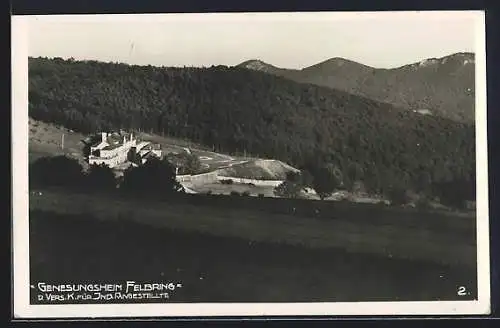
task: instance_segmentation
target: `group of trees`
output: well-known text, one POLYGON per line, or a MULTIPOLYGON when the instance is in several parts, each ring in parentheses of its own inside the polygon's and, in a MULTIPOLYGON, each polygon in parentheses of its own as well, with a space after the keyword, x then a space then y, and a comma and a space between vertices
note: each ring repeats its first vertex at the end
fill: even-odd
POLYGON ((150 158, 146 163, 140 166, 131 166, 125 170, 124 175, 118 180, 110 167, 106 165, 91 165, 86 172, 76 159, 65 156, 55 156, 53 157, 42 157, 30 164, 29 171, 29 177, 30 187, 34 188, 39 187, 60 187, 79 190, 106 192, 111 192, 115 190, 119 187, 120 191, 141 195, 150 195, 154 194, 163 195, 170 194, 183 191, 182 186, 177 182, 174 168, 168 160, 154 157, 150 158))
POLYGON ((214 147, 216 151, 231 153, 245 152, 249 155, 279 159, 299 168, 312 167, 318 168, 336 167, 341 174, 344 188, 350 188, 361 180, 367 192, 385 194, 390 190, 401 189, 440 194, 450 185, 466 189, 467 196, 475 192, 475 135, 473 126, 450 121, 442 118, 418 114, 336 90, 294 82, 281 77, 236 67, 186 68, 166 68, 85 61, 68 61, 60 59, 29 58, 29 115, 36 119, 63 125, 70 129, 86 132, 118 129, 139 130, 183 138, 214 147))
POLYGON ((203 168, 199 157, 191 153, 184 152, 176 154, 172 153, 168 153, 165 158, 171 163, 178 168, 178 175, 191 174, 197 174, 201 172, 203 168))
POLYGON ((339 169, 331 165, 321 166, 323 167, 310 168, 309 170, 305 169, 299 172, 291 172, 287 173, 286 180, 276 187, 274 190, 276 196, 288 198, 298 198, 302 197, 305 188, 312 188, 320 198, 322 200, 330 196, 334 191, 343 186, 341 174, 339 169))

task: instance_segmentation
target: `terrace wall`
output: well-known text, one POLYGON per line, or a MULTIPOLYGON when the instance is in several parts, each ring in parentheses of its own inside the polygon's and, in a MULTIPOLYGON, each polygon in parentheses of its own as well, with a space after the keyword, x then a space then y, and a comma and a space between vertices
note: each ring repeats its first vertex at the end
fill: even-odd
POLYGON ((237 178, 233 177, 217 176, 217 180, 231 180, 235 183, 248 184, 253 184, 256 186, 266 186, 273 187, 277 186, 283 182, 285 180, 259 180, 255 179, 237 178))

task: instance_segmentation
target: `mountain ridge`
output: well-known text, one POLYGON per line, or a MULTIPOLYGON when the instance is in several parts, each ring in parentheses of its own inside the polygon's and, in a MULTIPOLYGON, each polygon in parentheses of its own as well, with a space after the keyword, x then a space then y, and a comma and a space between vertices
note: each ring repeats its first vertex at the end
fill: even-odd
POLYGON ((475 115, 475 101, 474 97, 475 81, 475 54, 470 52, 460 52, 437 58, 429 58, 416 62, 393 68, 376 68, 347 59, 339 57, 334 57, 301 69, 290 69, 278 67, 256 59, 246 61, 235 66, 284 77, 300 83, 313 84, 343 91, 410 110, 415 111, 424 109, 429 110, 433 114, 457 121, 474 123, 475 115))
POLYGON ((315 64, 296 69, 277 66, 271 63, 269 63, 260 59, 254 58, 245 61, 233 66, 236 67, 244 67, 248 64, 255 62, 275 68, 293 71, 302 71, 311 67, 315 66, 332 61, 333 62, 340 61, 358 64, 365 67, 374 69, 379 70, 395 70, 403 67, 415 65, 428 60, 442 60, 446 61, 451 58, 462 57, 468 57, 475 61, 475 53, 471 52, 458 52, 452 54, 440 57, 431 57, 398 66, 388 68, 386 67, 376 67, 342 57, 331 57, 323 60, 315 64))

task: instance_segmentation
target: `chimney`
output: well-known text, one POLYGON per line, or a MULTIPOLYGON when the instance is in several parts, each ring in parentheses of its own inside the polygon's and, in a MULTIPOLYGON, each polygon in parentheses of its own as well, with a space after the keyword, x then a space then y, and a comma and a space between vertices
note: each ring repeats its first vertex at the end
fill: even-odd
POLYGON ((123 139, 123 144, 127 143, 126 142, 126 137, 124 134, 123 139))
POLYGON ((101 138, 102 142, 106 142, 107 134, 106 132, 101 132, 101 138))

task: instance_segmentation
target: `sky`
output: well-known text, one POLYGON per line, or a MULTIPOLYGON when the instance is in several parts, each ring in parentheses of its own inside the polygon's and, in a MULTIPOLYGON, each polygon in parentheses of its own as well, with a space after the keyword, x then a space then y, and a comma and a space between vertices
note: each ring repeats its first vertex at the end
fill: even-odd
POLYGON ((438 58, 459 52, 475 52, 477 26, 483 17, 481 12, 438 12, 292 13, 171 14, 139 15, 63 15, 29 16, 29 56, 56 57, 117 62, 141 65, 166 66, 198 66, 224 65, 232 66, 251 59, 258 59, 278 67, 300 69, 334 57, 340 57, 378 68, 393 68, 431 58, 438 58))

